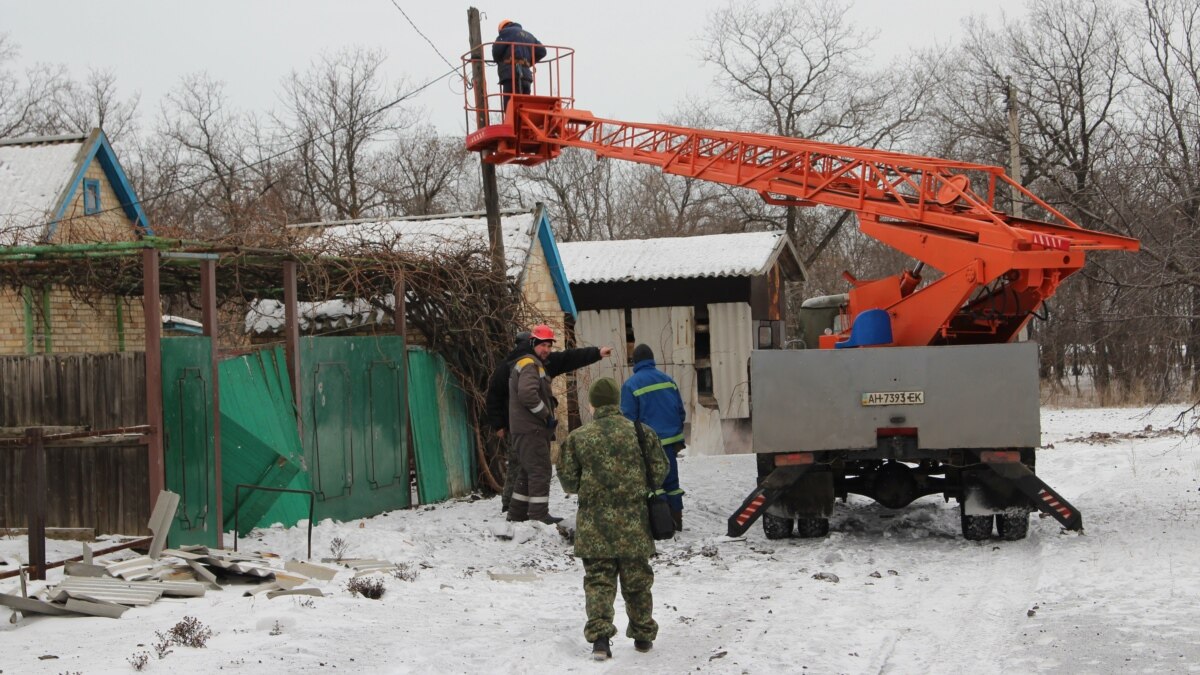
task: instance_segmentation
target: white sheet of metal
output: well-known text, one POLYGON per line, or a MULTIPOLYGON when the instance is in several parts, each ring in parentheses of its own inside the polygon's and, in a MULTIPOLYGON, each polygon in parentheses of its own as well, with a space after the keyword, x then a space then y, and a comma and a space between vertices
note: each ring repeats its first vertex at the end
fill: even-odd
POLYGON ((717 303, 708 305, 713 388, 721 419, 749 418, 749 361, 753 345, 754 334, 751 317, 751 310, 748 303, 717 303))
POLYGON ((634 308, 632 313, 635 341, 649 345, 654 352, 658 367, 672 377, 678 386, 689 421, 696 401, 694 342, 694 309, 690 307, 659 307, 655 308, 634 308))
POLYGON ((635 308, 631 310, 635 344, 646 344, 653 350, 656 362, 660 365, 674 363, 674 353, 675 339, 673 333, 670 307, 652 307, 650 308, 635 308))
POLYGON ((610 346, 613 350, 612 356, 587 367, 575 371, 581 420, 585 423, 591 420, 591 410, 587 403, 587 393, 592 383, 602 377, 612 377, 621 385, 626 378, 626 339, 624 309, 611 309, 609 310, 587 310, 579 312, 576 328, 576 343, 580 346, 610 346))

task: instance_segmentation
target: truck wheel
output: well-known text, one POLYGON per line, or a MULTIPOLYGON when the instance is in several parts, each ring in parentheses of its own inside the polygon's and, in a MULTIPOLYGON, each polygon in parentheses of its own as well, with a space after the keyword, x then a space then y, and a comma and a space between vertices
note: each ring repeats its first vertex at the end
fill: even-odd
POLYGON ((997 532, 1001 539, 1008 541, 1017 541, 1027 537, 1029 525, 1029 514, 1025 513, 1018 514, 998 514, 996 517, 996 526, 997 532))
POLYGON ((827 536, 829 531, 829 518, 808 518, 802 517, 797 519, 797 536, 801 538, 818 538, 827 536))
POLYGON ((962 532, 965 539, 973 541, 985 540, 991 537, 993 526, 993 522, 995 519, 993 515, 979 516, 960 514, 962 532))
POLYGON ((783 539, 791 536, 793 530, 794 520, 790 518, 779 517, 768 514, 763 514, 762 519, 764 532, 767 539, 774 540, 783 539))

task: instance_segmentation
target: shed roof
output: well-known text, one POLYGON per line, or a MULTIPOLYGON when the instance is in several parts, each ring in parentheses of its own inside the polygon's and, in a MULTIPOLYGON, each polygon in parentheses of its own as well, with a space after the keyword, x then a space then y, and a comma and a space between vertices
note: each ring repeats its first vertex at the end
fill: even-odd
POLYGON ((775 231, 632 240, 574 242, 559 244, 564 267, 571 284, 713 277, 759 276, 766 273, 777 261, 781 263, 787 278, 797 280, 805 278, 806 274, 794 248, 783 232, 775 231))

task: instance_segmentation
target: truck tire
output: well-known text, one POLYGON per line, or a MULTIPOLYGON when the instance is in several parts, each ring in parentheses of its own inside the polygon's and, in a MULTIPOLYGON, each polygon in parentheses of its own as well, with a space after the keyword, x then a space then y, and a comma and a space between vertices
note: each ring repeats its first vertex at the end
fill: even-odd
POLYGON ((793 531, 794 520, 790 518, 779 517, 764 513, 762 519, 764 532, 768 540, 775 540, 787 538, 791 536, 793 531))
POLYGON ((818 538, 827 536, 829 531, 829 519, 820 517, 816 518, 799 517, 796 522, 796 526, 797 536, 801 538, 818 538))
POLYGON ((1019 514, 998 514, 995 519, 997 532, 1000 538, 1007 541, 1014 541, 1025 539, 1028 533, 1029 523, 1029 513, 1021 513, 1019 514))
POLYGON ((965 539, 973 541, 985 540, 991 537, 995 517, 991 515, 979 516, 960 513, 961 525, 962 533, 965 539))

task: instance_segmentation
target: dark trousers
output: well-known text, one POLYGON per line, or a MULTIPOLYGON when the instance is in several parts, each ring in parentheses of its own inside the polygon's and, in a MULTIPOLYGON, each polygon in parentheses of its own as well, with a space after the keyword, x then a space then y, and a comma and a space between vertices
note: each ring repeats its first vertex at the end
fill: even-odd
POLYGON ((680 489, 677 455, 678 451, 684 447, 683 443, 676 443, 663 447, 669 462, 669 470, 662 487, 671 511, 676 512, 681 512, 683 508, 682 498, 684 491, 680 489))
POLYGON ((506 110, 512 94, 531 94, 532 81, 517 79, 515 80, 506 80, 500 81, 500 85, 502 93, 502 109, 506 110))
POLYGON ((511 435, 507 434, 503 440, 506 458, 506 466, 505 481, 502 492, 502 509, 506 510, 510 507, 511 499, 514 489, 519 468, 519 461, 511 435))
POLYGON ((510 517, 514 520, 534 519, 539 520, 548 516, 548 501, 552 468, 550 458, 550 442, 545 434, 512 434, 513 448, 518 456, 518 467, 509 509, 510 517))
POLYGON ((657 637, 658 625, 652 617, 652 586, 655 579, 648 558, 595 558, 582 560, 585 572, 584 585, 587 620, 584 630, 585 639, 589 642, 612 637, 618 633, 613 621, 615 615, 614 604, 618 580, 629 621, 625 636, 637 640, 653 641, 657 637))

